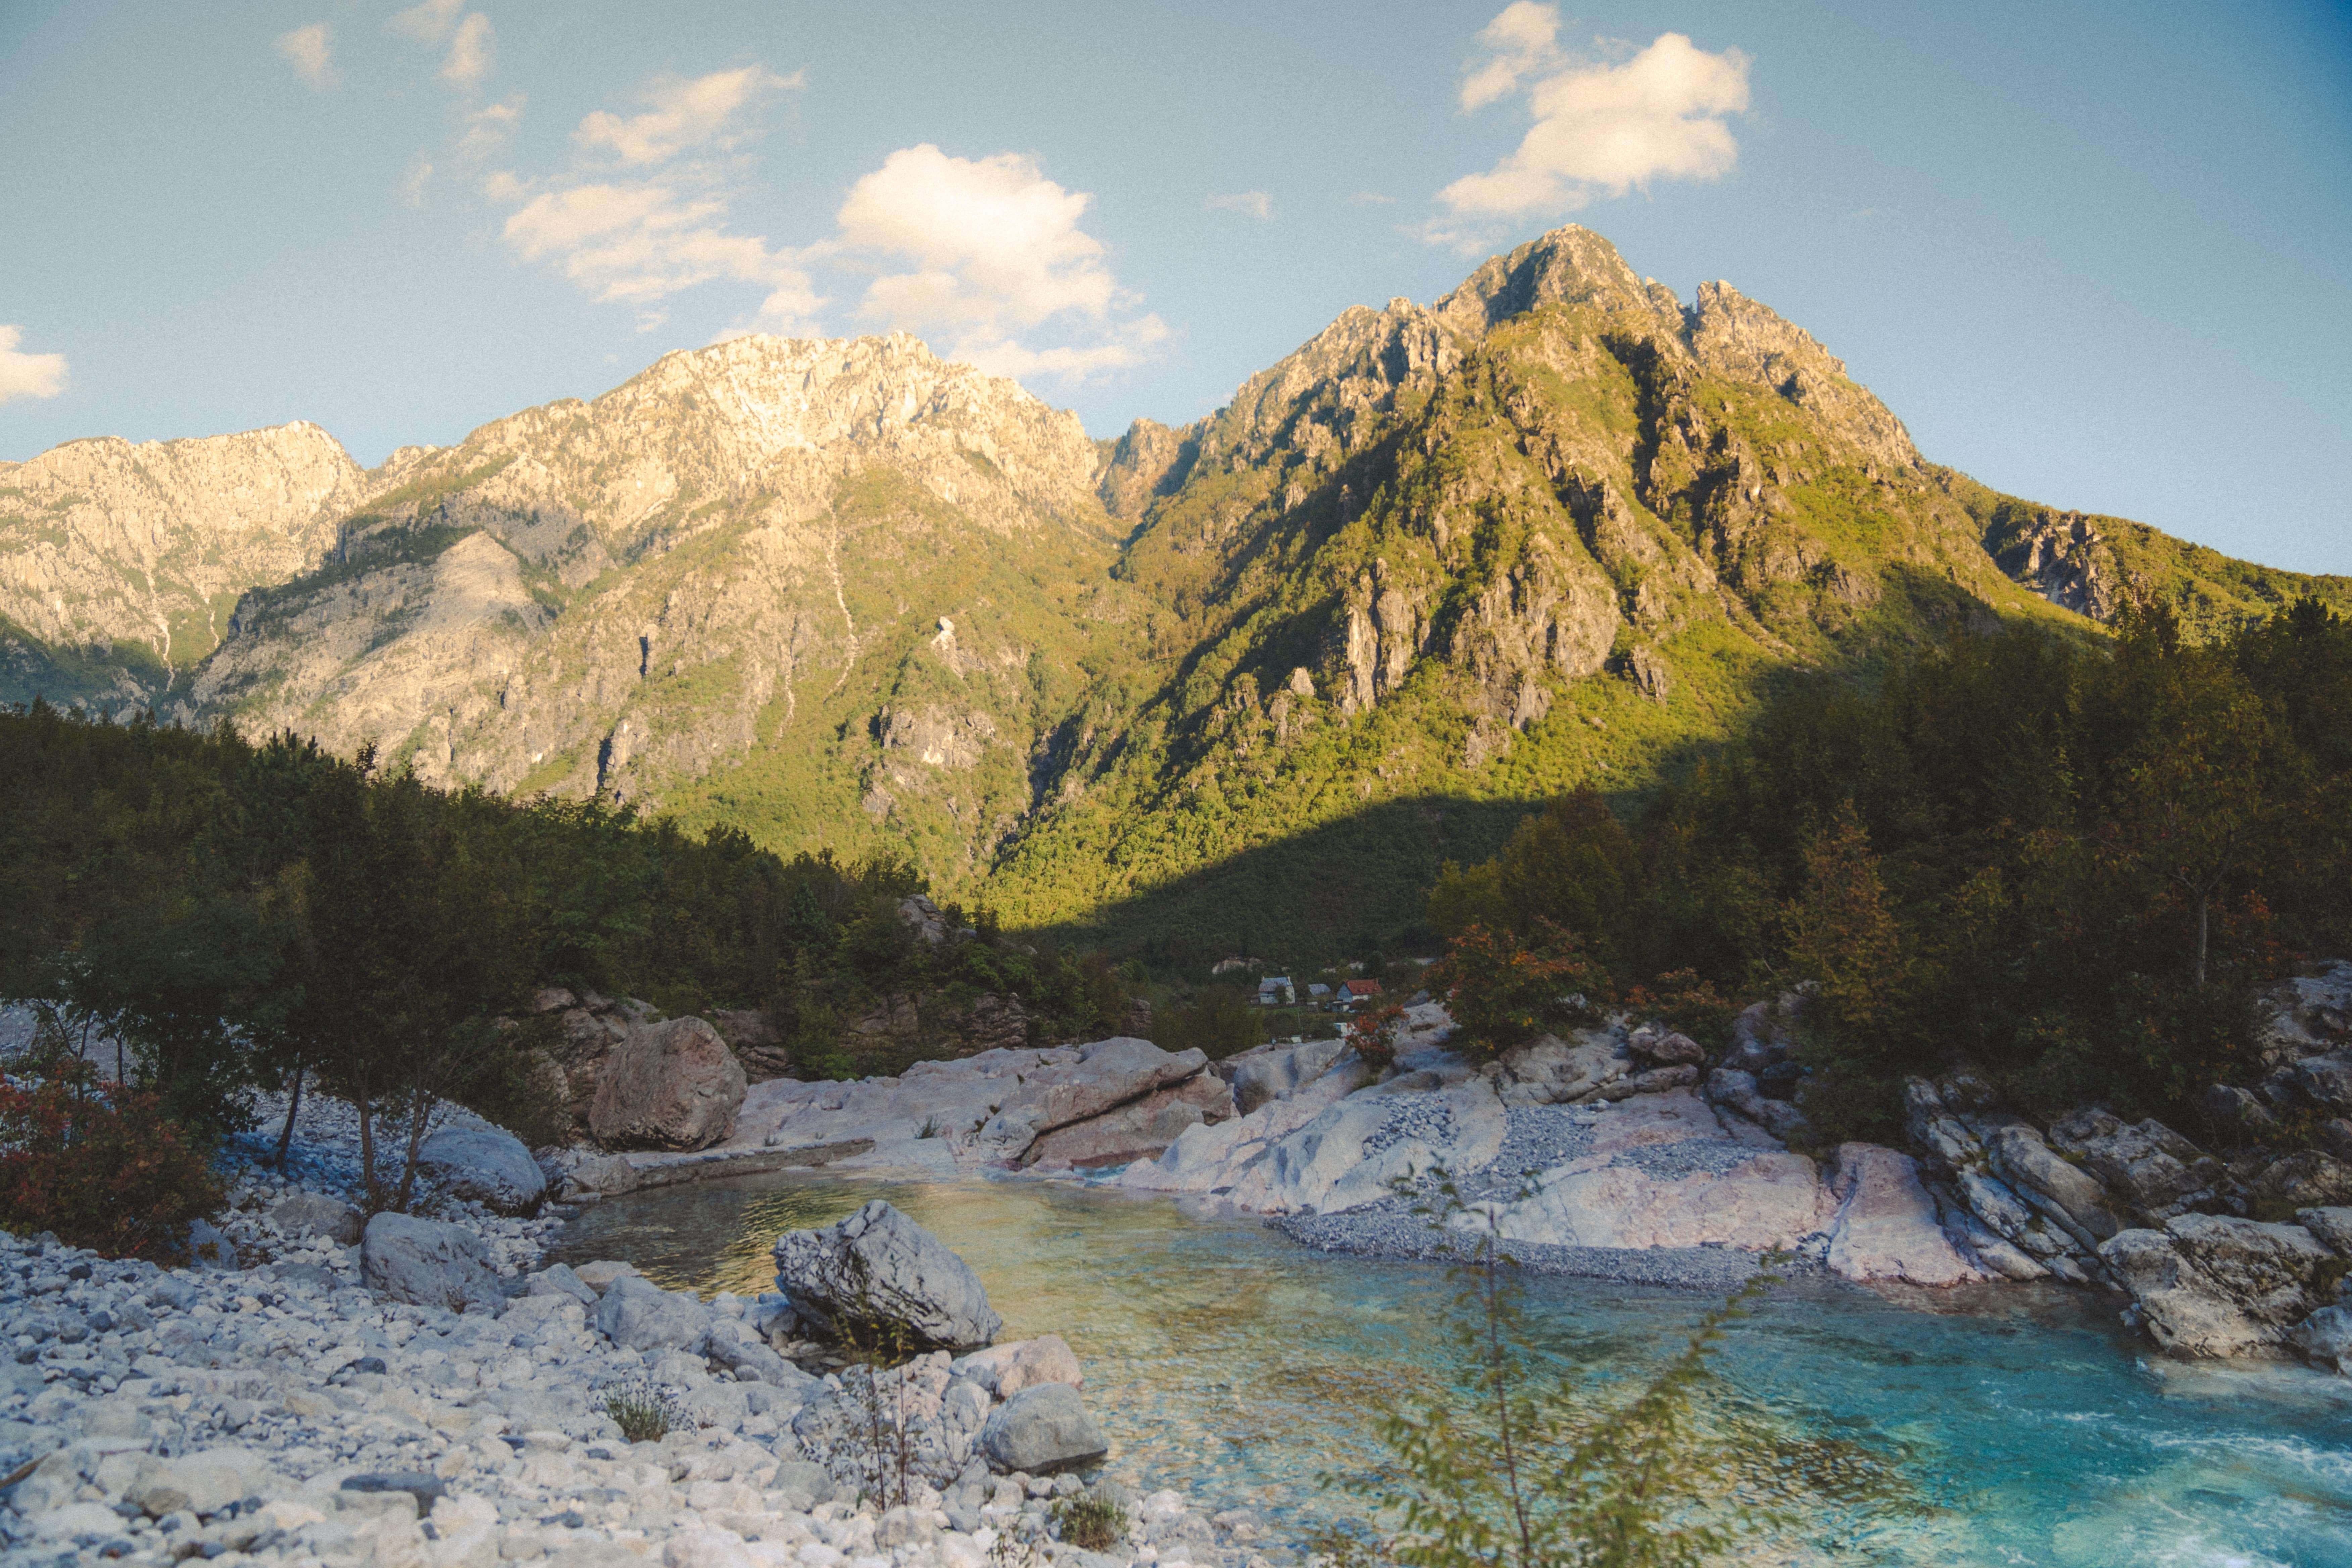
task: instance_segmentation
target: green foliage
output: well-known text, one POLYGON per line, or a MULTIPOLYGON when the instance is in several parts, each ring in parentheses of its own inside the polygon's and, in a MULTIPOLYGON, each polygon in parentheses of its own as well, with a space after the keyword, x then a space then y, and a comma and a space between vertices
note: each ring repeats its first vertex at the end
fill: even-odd
POLYGON ((1511 929, 1474 923, 1454 936, 1442 960, 1428 972, 1431 992, 1447 998, 1464 1045, 1490 1057, 1591 1016, 1596 1003, 1609 994, 1611 977, 1607 967, 1584 952, 1578 934, 1539 917, 1525 938, 1511 929))
POLYGON ((1499 932, 1529 952, 1559 952, 1562 930, 1605 974, 1587 993, 1721 1016, 1725 999, 1811 980, 1800 1056, 1815 1070, 1801 1102, 1826 1136, 1887 1136, 1896 1122, 1899 1078, 1970 1062, 2031 1109, 2053 1110, 2089 1094, 2168 1116, 2213 1081, 2251 1070, 2250 994, 2297 963, 2352 943, 2352 626, 2311 599, 2217 640, 2193 644, 2161 605, 2126 616, 2104 647, 2025 629, 1955 633, 1866 689, 1828 679, 1789 681, 1774 692, 1738 740, 1651 800, 1621 839, 1588 804, 1561 805, 1521 827, 1496 860, 1445 873, 1431 894, 1431 921, 1478 961, 1454 966, 1458 1008, 1495 1010, 1508 1029, 1535 1022, 1499 932))
POLYGON ((1188 1003, 1170 1005, 1155 1010, 1151 1032, 1154 1042, 1171 1053, 1197 1047, 1211 1060, 1220 1060, 1263 1042, 1266 1026, 1258 1008, 1237 986, 1212 984, 1196 990, 1188 1003))
POLYGON ((604 1408, 628 1443, 657 1442, 673 1431, 689 1425, 687 1415, 665 1394, 650 1383, 639 1381, 608 1388, 603 1402, 604 1408))
POLYGON ((973 933, 936 946, 915 941, 898 906, 925 881, 903 856, 844 865, 826 852, 782 859, 731 828, 696 834, 576 802, 509 803, 476 789, 448 792, 283 735, 255 746, 227 728, 209 737, 142 721, 119 726, 38 706, 0 717, 0 784, 13 808, 0 818, 0 995, 48 1005, 67 1028, 127 1042, 120 1075, 149 1089, 201 1139, 237 1128, 240 1089, 309 1075, 358 1107, 368 1172, 377 1171, 379 1121, 394 1117, 400 1178, 374 1202, 405 1206, 430 1104, 452 1098, 526 1129, 543 1102, 533 1068, 537 1026, 505 1024, 541 984, 641 995, 670 1014, 765 1008, 782 1037, 815 1070, 860 1075, 938 1053, 953 1016, 984 993, 1016 998, 1049 1039, 1111 1033, 1127 1016, 1127 984, 1104 960, 1032 951, 1006 941, 984 910, 971 917, 973 933), (879 1007, 920 997, 925 1026, 906 1037, 860 1036, 849 1026, 879 1007))
POLYGON ((136 1257, 168 1264, 185 1262, 189 1223, 219 1212, 226 1196, 203 1149, 166 1117, 156 1094, 100 1080, 97 1066, 53 1047, 33 1061, 16 1064, 16 1081, 0 1083, 0 1225, 22 1236, 51 1231, 66 1243, 110 1257, 136 1257))
POLYGON ((1741 1482, 1759 1459, 1706 1417, 1717 1393, 1710 1362, 1728 1326, 1773 1279, 1764 1273, 1698 1321, 1678 1352, 1628 1388, 1594 1390, 1543 1352, 1528 1335, 1517 1274, 1490 1215, 1471 1208, 1443 1173, 1423 1212, 1455 1244, 1457 1293, 1450 1330, 1456 1352, 1451 1391, 1394 1405, 1381 1420, 1381 1436, 1392 1459, 1381 1474, 1326 1479, 1367 1500, 1390 1534, 1375 1545, 1360 1531, 1326 1538, 1345 1560, 1385 1559, 1412 1568, 1636 1568, 1636 1564, 1698 1568, 1787 1521, 1773 1510, 1748 1501, 1741 1482))
POLYGON ((1127 1510, 1117 1494, 1099 1489, 1093 1489, 1056 1500, 1049 1514, 1063 1543, 1091 1552, 1107 1552, 1125 1542, 1131 1523, 1127 1510))

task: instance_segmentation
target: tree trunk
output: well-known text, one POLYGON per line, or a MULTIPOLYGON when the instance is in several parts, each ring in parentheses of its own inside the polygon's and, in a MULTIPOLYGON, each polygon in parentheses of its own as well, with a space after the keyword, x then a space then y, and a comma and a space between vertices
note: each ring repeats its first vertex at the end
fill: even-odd
POLYGON ((2210 921, 2210 893, 2200 890, 2197 898, 2197 929, 2193 972, 2194 987, 2201 993, 2206 984, 2210 921))
POLYGON ((418 1089, 415 1094, 404 1166, 394 1208, 401 1213, 408 1213, 413 1194, 420 1151, 436 1098, 428 1091, 418 1089))
POLYGON ((370 1216, 382 1210, 373 1152, 373 1121, 370 1098, 362 1082, 354 1086, 353 1101, 359 1121, 362 1182, 365 1205, 370 1216))
POLYGON ((292 1084, 288 1111, 278 1142, 273 1163, 275 1168, 281 1172, 285 1169, 299 1105, 306 1069, 306 1064, 298 1063, 292 1084))

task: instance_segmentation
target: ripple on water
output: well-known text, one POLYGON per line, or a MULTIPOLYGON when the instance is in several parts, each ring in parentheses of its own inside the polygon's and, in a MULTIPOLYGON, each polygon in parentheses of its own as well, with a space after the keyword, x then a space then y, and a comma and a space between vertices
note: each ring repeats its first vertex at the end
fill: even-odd
MULTIPOLYGON (((1790 1284, 1727 1338, 1720 1364, 1738 1394, 1732 1406, 1782 1436, 1800 1433, 1831 1469, 1853 1456, 1898 1456, 1910 1489, 1906 1506, 1820 1516, 1812 1556, 1830 1561, 1964 1568, 2025 1563, 2103 1568, 2137 1563, 2352 1568, 2352 1383, 2293 1367, 2194 1367, 2154 1361, 2098 1301, 2068 1290, 2017 1288, 1885 1299, 1830 1280, 1790 1284)), ((1450 1352, 1444 1328, 1454 1289, 1439 1268, 1313 1253, 1254 1223, 1189 1218, 1173 1203, 1070 1185, 1007 1181, 922 1184, 781 1175, 660 1189, 589 1208, 559 1238, 557 1258, 624 1258, 667 1287, 750 1295, 773 1288, 770 1248, 780 1231, 828 1225, 880 1196, 939 1235, 977 1270, 1013 1338, 1059 1331, 1085 1363, 1088 1395, 1129 1479, 1297 1519, 1319 1510, 1318 1475, 1368 1468, 1380 1455, 1374 1428, 1382 1400, 1442 1386, 1450 1352)), ((1704 1308, 1700 1298, 1603 1281, 1540 1277, 1528 1286, 1531 1324, 1545 1347, 1601 1380, 1638 1368, 1704 1308)))

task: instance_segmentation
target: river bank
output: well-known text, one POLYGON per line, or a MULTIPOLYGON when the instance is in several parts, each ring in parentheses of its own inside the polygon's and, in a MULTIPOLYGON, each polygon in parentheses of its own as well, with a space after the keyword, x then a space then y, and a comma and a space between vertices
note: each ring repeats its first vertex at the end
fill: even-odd
MULTIPOLYGON (((230 1163, 231 1204, 190 1268, 104 1259, 42 1237, 0 1237, 0 1331, 16 1351, 0 1373, 0 1462, 13 1468, 0 1517, 0 1557, 12 1563, 151 1563, 485 1568, 505 1561, 819 1568, 980 1568, 986 1562, 1193 1563, 1203 1568, 1253 1568, 1254 1521, 1244 1514, 1213 1521, 1172 1490, 1126 1494, 1135 1529, 1116 1557, 1086 1556, 1055 1542, 1049 1505, 1079 1488, 1076 1477, 998 1473, 977 1456, 931 1480, 918 1478, 883 1501, 858 1494, 856 1448, 812 1436, 843 1427, 844 1384, 801 1370, 772 1348, 757 1298, 665 1294, 621 1260, 574 1271, 544 1258, 569 1211, 510 1216, 445 1191, 432 1194, 433 1221, 381 1215, 362 1233, 352 1202, 359 1172, 347 1108, 310 1100, 285 1173, 260 1169, 247 1144, 230 1163), (614 1393, 663 1410, 667 1434, 631 1443, 607 1403, 614 1393), (462 1313, 415 1286, 446 1279, 466 1283, 462 1313)), ((944 1352, 887 1375, 962 1395, 966 1451, 996 1402, 988 1384, 951 1372, 944 1352)))

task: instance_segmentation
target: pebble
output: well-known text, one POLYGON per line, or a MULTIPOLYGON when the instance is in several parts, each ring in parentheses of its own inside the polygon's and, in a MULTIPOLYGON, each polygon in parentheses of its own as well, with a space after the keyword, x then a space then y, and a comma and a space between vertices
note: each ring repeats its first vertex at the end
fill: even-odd
MULTIPOLYGON (((479 1237, 513 1294, 496 1316, 379 1300, 361 1284, 359 1248, 280 1229, 270 1209, 299 1193, 349 1202, 360 1185, 355 1119, 339 1101, 309 1098, 285 1171, 262 1169, 284 1108, 261 1105, 260 1131, 231 1145, 226 1163, 232 1205, 219 1224, 236 1256, 225 1266, 168 1269, 0 1233, 0 1474, 30 1467, 0 1498, 0 1563, 177 1562, 442 1568, 542 1560, 893 1568, 982 1568, 1020 1542, 1045 1561, 1076 1555, 1054 1539, 1049 1494, 1030 1497, 1031 1477, 992 1478, 962 1430, 919 1434, 937 1463, 898 1510, 828 1497, 820 1465, 841 1476, 844 1455, 805 1452, 793 1426, 840 1429, 798 1395, 673 1349, 642 1352, 614 1344, 553 1272, 533 1275, 562 1212, 516 1219, 438 1197, 420 1207, 479 1237), (657 1394, 677 1423, 658 1441, 628 1443, 604 1406, 607 1391, 625 1386, 657 1394)), ((1135 1510, 1129 1542, 1107 1558, 1120 1564, 1186 1560, 1199 1568, 1267 1568, 1254 1522, 1217 1521, 1171 1491, 1135 1510)), ((942 1355, 890 1374, 928 1388, 949 1382, 942 1355)), ((761 1305, 732 1300, 705 1310, 756 1321, 761 1305)), ((987 1396, 939 1403, 969 1418, 987 1396)))

